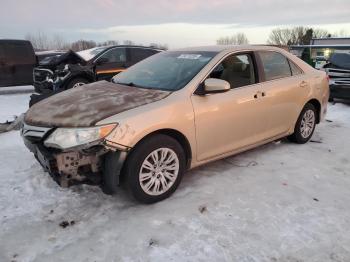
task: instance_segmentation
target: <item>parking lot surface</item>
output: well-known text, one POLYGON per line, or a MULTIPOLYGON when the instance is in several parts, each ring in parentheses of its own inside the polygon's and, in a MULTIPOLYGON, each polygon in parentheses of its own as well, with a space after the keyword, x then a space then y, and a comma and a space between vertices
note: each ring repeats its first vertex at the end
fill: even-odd
MULTIPOLYGON (((153 205, 142 205, 133 201, 123 189, 115 196, 104 195, 99 188, 85 185, 62 189, 46 174, 22 142, 18 131, 0 134, 0 261, 234 261, 350 261, 350 138, 350 105, 338 103, 330 106, 326 121, 317 126, 312 141, 304 145, 295 145, 284 140, 268 144, 259 148, 194 169, 186 174, 179 188, 171 198, 153 205)), ((9 114, 14 103, 24 103, 25 98, 20 95, 13 95, 5 107, 5 96, 0 96, 0 105, 9 114)), ((13 109, 16 114, 19 109, 13 109)))

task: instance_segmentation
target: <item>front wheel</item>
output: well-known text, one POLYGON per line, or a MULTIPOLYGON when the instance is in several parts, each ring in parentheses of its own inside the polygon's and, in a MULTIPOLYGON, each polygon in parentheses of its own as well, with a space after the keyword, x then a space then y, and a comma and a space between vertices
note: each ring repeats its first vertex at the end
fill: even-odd
POLYGON ((67 90, 72 88, 76 88, 78 87, 86 84, 90 82, 88 80, 84 78, 78 77, 79 78, 74 78, 70 81, 69 82, 66 87, 67 90))
POLYGON ((136 146, 127 159, 124 171, 125 173, 127 185, 133 196, 139 201, 145 203, 152 203, 160 201, 170 196, 176 189, 180 183, 185 169, 186 160, 184 151, 180 144, 174 139, 168 136, 159 134, 146 139, 136 146))
POLYGON ((315 129, 316 123, 317 117, 316 119, 317 113, 315 107, 311 104, 309 103, 305 105, 305 106, 300 114, 295 126, 294 133, 290 136, 287 138, 292 141, 299 144, 303 144, 309 141, 312 136, 315 129))

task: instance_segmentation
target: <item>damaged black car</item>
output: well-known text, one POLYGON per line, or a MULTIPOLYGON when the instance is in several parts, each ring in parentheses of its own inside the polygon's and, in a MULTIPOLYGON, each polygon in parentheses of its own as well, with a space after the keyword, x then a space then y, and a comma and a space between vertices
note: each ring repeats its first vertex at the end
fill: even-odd
POLYGON ((136 46, 102 46, 78 52, 69 51, 60 55, 52 56, 42 60, 34 70, 34 85, 36 93, 55 93, 80 86, 89 83, 101 80, 109 80, 115 75, 136 63, 163 50, 146 47, 136 46))
POLYGON ((329 100, 332 101, 335 99, 350 99, 350 53, 335 53, 330 57, 329 62, 323 68, 327 73, 329 77, 330 96, 329 100))

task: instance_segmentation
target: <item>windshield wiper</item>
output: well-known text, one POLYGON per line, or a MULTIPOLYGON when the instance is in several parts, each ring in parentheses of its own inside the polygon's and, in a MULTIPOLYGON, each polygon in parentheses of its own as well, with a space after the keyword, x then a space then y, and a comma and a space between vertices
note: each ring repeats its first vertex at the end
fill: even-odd
POLYGON ((138 85, 134 84, 136 83, 130 82, 125 83, 121 82, 113 82, 117 84, 124 85, 134 87, 147 89, 151 89, 152 88, 145 87, 138 85))
POLYGON ((131 86, 136 87, 136 85, 132 82, 122 83, 124 82, 114 82, 113 80, 114 83, 122 85, 131 86))

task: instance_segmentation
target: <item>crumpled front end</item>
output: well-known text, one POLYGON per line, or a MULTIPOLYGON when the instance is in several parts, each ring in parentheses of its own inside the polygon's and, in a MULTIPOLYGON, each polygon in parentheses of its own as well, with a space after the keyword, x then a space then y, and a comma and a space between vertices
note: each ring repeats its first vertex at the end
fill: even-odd
POLYGON ((84 74, 90 78, 94 78, 94 73, 91 67, 78 64, 62 64, 53 69, 46 68, 40 67, 35 68, 33 73, 34 79, 34 85, 36 93, 55 92, 65 89, 65 85, 74 77, 78 74, 84 74))
POLYGON ((56 128, 42 127, 37 127, 24 124, 21 132, 24 142, 27 147, 35 156, 35 157, 44 169, 44 170, 48 172, 59 185, 63 187, 68 187, 72 185, 84 183, 87 184, 99 184, 101 183, 103 167, 103 160, 105 155, 113 149, 104 145, 103 141, 102 141, 91 146, 84 146, 78 147, 72 150, 62 150, 45 146, 44 142, 56 128))

